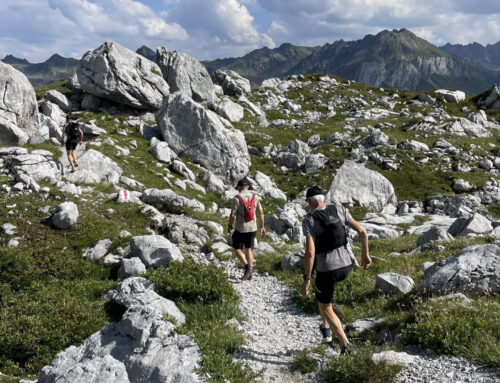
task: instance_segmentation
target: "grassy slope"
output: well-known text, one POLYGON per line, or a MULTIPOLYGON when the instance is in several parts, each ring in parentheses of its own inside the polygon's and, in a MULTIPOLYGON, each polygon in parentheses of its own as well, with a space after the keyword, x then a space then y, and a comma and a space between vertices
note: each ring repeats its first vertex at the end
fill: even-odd
MULTIPOLYGON (((108 201, 99 191, 110 193, 113 188, 99 186, 94 193, 85 197, 90 203, 79 205, 81 215, 78 224, 70 230, 58 231, 39 224, 46 215, 38 209, 49 204, 52 208, 67 198, 53 189, 47 201, 34 194, 7 200, 1 195, 0 214, 19 228, 19 235, 25 236, 18 249, 8 249, 4 237, 0 253, 0 269, 2 285, 0 291, 0 371, 19 376, 34 374, 58 352, 70 344, 77 344, 108 321, 117 319, 117 313, 102 300, 102 294, 116 284, 112 270, 81 260, 82 249, 93 245, 100 239, 111 238, 115 246, 125 246, 127 241, 119 239, 118 233, 124 228, 135 235, 145 233, 148 223, 134 205, 120 205, 108 201), (6 205, 17 204, 14 215, 8 216, 6 205)), ((392 258, 387 255, 395 251, 404 253, 414 249, 416 238, 412 235, 392 241, 384 240, 371 241, 371 251, 376 260, 371 270, 354 272, 346 282, 339 286, 335 309, 345 323, 364 317, 387 317, 385 330, 390 338, 401 330, 401 323, 409 323, 405 336, 408 342, 419 342, 440 351, 467 355, 485 364, 498 367, 496 328, 486 320, 475 322, 479 329, 469 341, 472 346, 482 342, 489 346, 468 354, 455 345, 465 340, 458 335, 450 340, 437 331, 429 331, 426 296, 388 297, 373 292, 375 276, 378 272, 392 271, 411 276, 417 283, 422 279, 421 262, 443 259, 469 244, 486 240, 452 242, 444 252, 392 258)), ((251 381, 253 377, 242 365, 231 361, 227 356, 236 351, 243 341, 239 334, 225 325, 227 319, 238 316, 235 302, 229 303, 227 291, 213 302, 202 304, 183 299, 177 300, 189 323, 179 330, 193 336, 205 353, 201 372, 211 374, 213 381, 251 381)), ((126 158, 119 155, 113 146, 104 145, 97 148, 122 166, 125 175, 144 183, 148 187, 166 188, 165 169, 159 166, 148 151, 148 143, 129 127, 127 137, 118 134, 118 130, 126 128, 123 117, 96 113, 81 115, 80 120, 95 119, 120 146, 127 147, 130 140, 135 139, 139 147, 126 158)), ((387 172, 372 166, 392 181, 399 200, 423 200, 426 195, 436 192, 451 194, 451 180, 459 176, 450 170, 450 165, 436 161, 416 166, 405 151, 396 149, 391 154, 403 159, 399 171, 387 172)), ((306 141, 313 133, 325 138, 335 132, 343 132, 349 110, 337 107, 335 117, 322 120, 320 125, 310 124, 298 130, 289 125, 278 128, 259 128, 256 119, 246 115, 245 121, 234 125, 245 132, 248 144, 258 147, 269 144, 284 145, 296 138, 306 141), (255 132, 267 135, 270 139, 259 136, 255 132)), ((251 173, 260 170, 272 177, 289 198, 293 198, 312 183, 328 188, 334 174, 351 148, 326 145, 313 151, 325 154, 331 159, 326 168, 315 174, 303 175, 289 170, 283 171, 267 159, 252 157, 251 173)), ((332 91, 313 92, 317 75, 309 75, 305 78, 314 82, 300 89, 288 92, 287 97, 302 105, 303 110, 326 111, 325 107, 316 103, 320 96, 323 103, 341 97, 345 100, 361 96, 375 106, 380 97, 391 95, 394 91, 371 88, 359 83, 345 84, 332 91)), ((385 131, 394 143, 407 139, 417 139, 431 146, 438 137, 420 135, 407 129, 408 120, 397 116, 379 121, 349 121, 353 128, 372 125, 382 121, 391 123, 396 127, 385 131)), ((273 255, 259 256, 255 264, 260 270, 272 273, 297 290, 301 282, 300 271, 282 272, 279 268, 281 257, 288 251, 285 247, 273 255)), ((443 324, 458 323, 457 334, 465 328, 464 313, 433 307, 433 320, 443 324)), ((204 195, 189 188, 185 192, 174 185, 173 190, 190 198, 198 197, 207 207, 213 201, 222 206, 227 206, 227 201, 212 191, 204 195)), ((454 146, 467 148, 471 143, 480 144, 482 152, 488 153, 490 144, 497 145, 498 138, 476 140, 468 137, 446 137, 454 146)), ((498 314, 498 308, 487 298, 476 299, 485 319, 498 314)), ((484 185, 490 174, 478 169, 471 173, 458 175, 477 185, 484 185)), ((463 115, 462 106, 474 110, 474 103, 468 99, 460 105, 443 104, 451 115, 463 115)), ((223 223, 226 219, 216 214, 185 211, 188 215, 223 223)), ((302 298, 296 294, 296 302, 307 311, 316 311, 316 306, 312 298, 302 298)), ((268 120, 300 118, 292 113, 289 117, 278 111, 267 111, 268 120)), ((266 215, 283 202, 264 199, 266 215)), ((380 346, 380 340, 373 331, 364 338, 373 342, 367 348, 380 346)), ((399 101, 408 102, 417 94, 410 92, 399 92, 399 101)), ((407 107, 413 112, 429 112, 430 108, 407 103, 407 107)), ((365 209, 353 208, 353 215, 359 220, 366 213, 365 209)), ((262 96, 253 94, 250 100, 262 103, 262 96)), ((335 365, 331 368, 342 371, 345 366, 335 365)), ((52 150, 50 145, 31 146, 52 150)), ((190 269, 194 276, 204 271, 190 269)), ((500 209, 494 206, 489 209, 494 212, 500 209)), ((196 167, 190 165, 192 170, 199 174, 196 167)), ((186 278, 173 278, 180 282, 186 278)), ((54 89, 64 84, 55 84, 54 89)))

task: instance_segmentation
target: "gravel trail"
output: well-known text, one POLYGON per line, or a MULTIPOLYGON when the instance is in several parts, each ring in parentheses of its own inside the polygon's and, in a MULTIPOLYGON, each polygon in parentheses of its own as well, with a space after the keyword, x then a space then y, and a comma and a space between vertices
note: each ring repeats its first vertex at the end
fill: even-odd
MULTIPOLYGON (((242 325, 248 342, 234 358, 247 362, 254 371, 264 370, 261 382, 310 382, 319 383, 324 381, 320 376, 312 374, 304 375, 292 371, 291 365, 294 352, 320 345, 321 337, 318 327, 320 320, 318 315, 307 314, 295 306, 292 300, 293 291, 273 276, 255 274, 251 281, 241 281, 242 269, 238 269, 233 261, 225 265, 229 280, 241 298, 240 309, 247 319, 242 325)), ((393 383, 500 383, 500 376, 489 370, 484 369, 472 363, 467 359, 444 355, 439 356, 432 352, 412 348, 404 351, 409 355, 410 361, 398 375, 393 383)), ((332 348, 328 348, 328 357, 338 355, 332 348)))

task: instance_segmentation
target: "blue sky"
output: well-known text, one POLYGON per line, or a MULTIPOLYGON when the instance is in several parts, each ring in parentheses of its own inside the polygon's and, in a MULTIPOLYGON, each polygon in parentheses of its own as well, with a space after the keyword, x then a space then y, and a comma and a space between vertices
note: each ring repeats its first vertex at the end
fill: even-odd
POLYGON ((35 62, 44 61, 54 53, 69 57, 80 58, 86 51, 94 49, 107 40, 113 40, 133 50, 144 44, 152 48, 162 46, 187 53, 200 60, 240 56, 262 46, 276 47, 285 42, 301 45, 314 46, 341 39, 348 40, 360 39, 367 34, 375 34, 385 29, 407 28, 423 38, 439 46, 448 42, 465 44, 475 42, 485 45, 500 42, 500 0, 272 0, 0 0, 0 59, 9 54, 35 62))

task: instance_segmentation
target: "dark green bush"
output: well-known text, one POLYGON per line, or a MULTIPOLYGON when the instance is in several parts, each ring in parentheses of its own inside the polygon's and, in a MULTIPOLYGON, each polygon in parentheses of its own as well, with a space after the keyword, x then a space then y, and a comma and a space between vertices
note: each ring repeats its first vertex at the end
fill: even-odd
POLYGON ((311 356, 309 350, 306 349, 301 351, 296 352, 293 356, 292 365, 293 370, 298 371, 303 374, 305 374, 317 371, 317 366, 315 360, 311 356))
POLYGON ((405 342, 415 344, 420 344, 437 352, 456 355, 464 355, 487 366, 493 367, 500 371, 500 320, 500 308, 497 303, 477 302, 472 307, 465 307, 454 302, 428 302, 417 307, 415 314, 415 322, 409 325, 403 333, 405 342))
POLYGON ((188 261, 181 262, 177 261, 172 261, 167 267, 149 271, 148 278, 156 283, 156 291, 163 296, 174 301, 180 300, 185 302, 206 304, 233 298, 236 299, 236 294, 229 283, 225 274, 220 268, 214 265, 203 265, 188 261))

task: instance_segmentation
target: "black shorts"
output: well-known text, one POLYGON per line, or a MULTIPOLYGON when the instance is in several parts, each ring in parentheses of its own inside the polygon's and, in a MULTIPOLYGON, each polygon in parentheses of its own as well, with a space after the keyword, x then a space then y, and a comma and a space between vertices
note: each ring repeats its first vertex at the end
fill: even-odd
POLYGON ((254 241, 256 236, 256 232, 252 232, 242 233, 238 231, 235 230, 232 236, 233 245, 232 245, 234 249, 239 249, 248 248, 253 249, 254 247, 254 241))
POLYGON ((72 140, 74 139, 70 140, 68 139, 66 142, 66 151, 75 150, 78 144, 79 140, 80 139, 72 140))
POLYGON ((315 282, 315 294, 316 300, 320 303, 324 304, 328 304, 332 302, 336 285, 339 282, 345 280, 348 276, 352 266, 348 264, 348 266, 330 271, 322 272, 317 272, 315 282))

